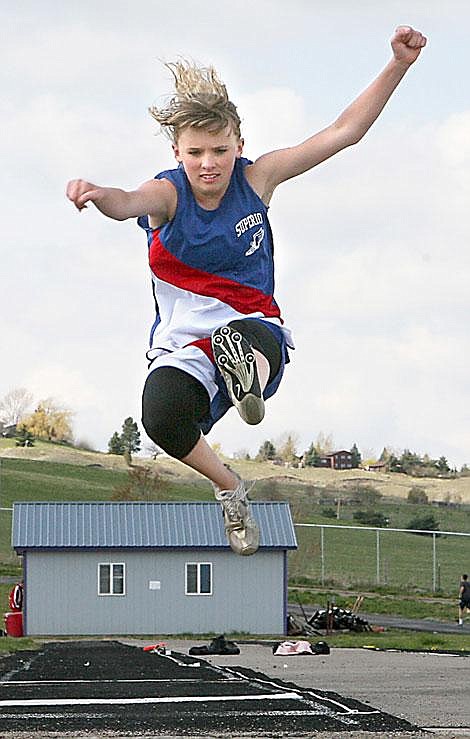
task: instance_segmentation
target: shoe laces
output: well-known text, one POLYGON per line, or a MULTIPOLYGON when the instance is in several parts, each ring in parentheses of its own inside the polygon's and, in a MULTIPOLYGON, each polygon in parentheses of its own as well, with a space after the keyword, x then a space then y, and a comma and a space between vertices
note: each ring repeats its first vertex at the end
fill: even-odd
POLYGON ((220 490, 215 486, 214 486, 216 497, 221 503, 228 518, 232 521, 239 521, 243 520, 245 511, 240 507, 240 503, 247 505, 247 500, 248 494, 254 486, 254 481, 247 490, 244 483, 240 478, 240 482, 234 490, 220 490))
POLYGON ((242 516, 240 510, 239 504, 240 500, 234 496, 222 499, 222 505, 228 519, 233 522, 242 520, 242 516))

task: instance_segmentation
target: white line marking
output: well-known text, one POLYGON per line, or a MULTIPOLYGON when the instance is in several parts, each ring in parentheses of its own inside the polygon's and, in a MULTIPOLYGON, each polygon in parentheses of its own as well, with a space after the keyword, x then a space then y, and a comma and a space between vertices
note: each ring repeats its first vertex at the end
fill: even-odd
POLYGON ((192 667, 197 668, 201 667, 201 663, 200 661, 196 661, 191 663, 188 663, 181 661, 174 657, 170 655, 161 653, 157 653, 159 657, 163 657, 174 662, 175 663, 179 666, 187 668, 188 667, 192 667))
MULTIPOLYGON (((337 701, 331 698, 319 695, 307 689, 300 689, 298 690, 302 690, 303 696, 311 696, 321 702, 327 702, 342 709, 346 714, 352 714, 361 713, 361 712, 337 701)), ((261 684, 271 685, 279 689, 283 687, 276 682, 269 680, 263 680, 260 678, 245 676, 242 673, 230 668, 225 668, 227 672, 229 672, 239 677, 244 677, 247 682, 255 682, 261 684)), ((380 711, 375 710, 371 710, 370 713, 380 713, 380 711)))
POLYGON ((24 708, 28 706, 77 705, 116 705, 139 704, 166 703, 203 702, 235 701, 288 700, 302 700, 301 696, 293 692, 281 693, 265 694, 242 696, 194 696, 188 697, 184 696, 168 697, 119 698, 111 698, 107 699, 93 698, 63 699, 59 698, 43 699, 13 700, 4 700, 0 701, 0 708, 18 706, 24 708))

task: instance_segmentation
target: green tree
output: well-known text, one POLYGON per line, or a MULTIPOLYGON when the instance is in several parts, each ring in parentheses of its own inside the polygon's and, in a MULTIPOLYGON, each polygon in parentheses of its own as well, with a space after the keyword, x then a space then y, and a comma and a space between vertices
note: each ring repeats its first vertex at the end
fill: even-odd
POLYGON ((320 461, 321 457, 319 452, 316 446, 312 442, 307 450, 304 454, 304 464, 309 467, 320 467, 320 461))
POLYGON ((264 461, 271 460, 275 459, 276 455, 276 450, 274 444, 270 440, 266 440, 260 447, 257 454, 256 459, 258 461, 264 461))
POLYGON ((375 527, 383 528, 387 527, 389 523, 389 519, 382 513, 378 511, 370 510, 358 510, 353 513, 353 518, 358 522, 364 525, 367 525, 375 527))
POLYGON ((391 454, 388 461, 389 467, 390 472, 404 473, 405 472, 403 468, 400 460, 395 454, 391 454))
POLYGON ((450 472, 450 468, 448 464, 447 460, 445 456, 441 456, 437 462, 436 461, 436 466, 439 472, 445 474, 449 472, 450 472))
POLYGON ((359 468, 360 465, 362 460, 361 454, 356 444, 357 443, 354 443, 350 451, 350 452, 352 456, 352 467, 355 468, 359 468))
POLYGON ((122 455, 124 452, 124 446, 120 435, 115 431, 108 443, 108 453, 111 454, 122 455))
MULTIPOLYGON (((439 530, 439 522, 435 518, 433 514, 429 514, 427 515, 417 516, 410 520, 406 528, 411 529, 419 530, 425 532, 433 532, 439 530)), ((424 536, 433 534, 422 533, 424 536)))
POLYGON ((132 417, 129 417, 124 420, 122 427, 121 440, 124 450, 125 456, 127 452, 129 462, 132 458, 132 453, 138 452, 141 448, 140 439, 140 434, 137 423, 133 419, 132 417))
POLYGON ((381 463, 389 463, 392 456, 393 456, 391 452, 389 451, 387 447, 384 447, 378 460, 381 463))
POLYGON ((423 461, 421 457, 417 454, 405 448, 399 461, 401 465, 403 471, 407 474, 413 474, 423 465, 423 461))

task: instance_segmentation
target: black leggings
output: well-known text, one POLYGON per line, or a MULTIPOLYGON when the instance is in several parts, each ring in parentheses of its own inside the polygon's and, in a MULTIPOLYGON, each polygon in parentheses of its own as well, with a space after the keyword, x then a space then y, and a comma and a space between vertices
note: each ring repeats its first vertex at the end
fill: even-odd
MULTIPOLYGON (((182 459, 190 453, 200 438, 200 421, 209 414, 210 406, 209 394, 200 381, 179 368, 162 366, 157 368, 149 374, 144 387, 142 402, 142 422, 148 436, 162 449, 172 457, 182 459)), ((267 358, 270 366, 269 383, 276 375, 281 365, 281 351, 272 331, 253 319, 243 319, 230 322, 228 325, 240 331, 250 344, 267 358)))

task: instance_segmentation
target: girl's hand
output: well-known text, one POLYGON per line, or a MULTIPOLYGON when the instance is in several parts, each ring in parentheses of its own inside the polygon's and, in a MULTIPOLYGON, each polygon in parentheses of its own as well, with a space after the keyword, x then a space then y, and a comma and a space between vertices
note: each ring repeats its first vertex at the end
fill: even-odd
POLYGON ((394 56, 397 61, 406 65, 410 65, 416 61, 422 49, 426 45, 427 41, 426 37, 420 32, 408 26, 399 26, 395 31, 394 35, 391 40, 391 44, 394 56))
POLYGON ((91 183, 80 179, 72 180, 67 184, 66 194, 69 200, 71 200, 79 211, 87 207, 86 203, 95 199, 99 194, 99 188, 91 183))

